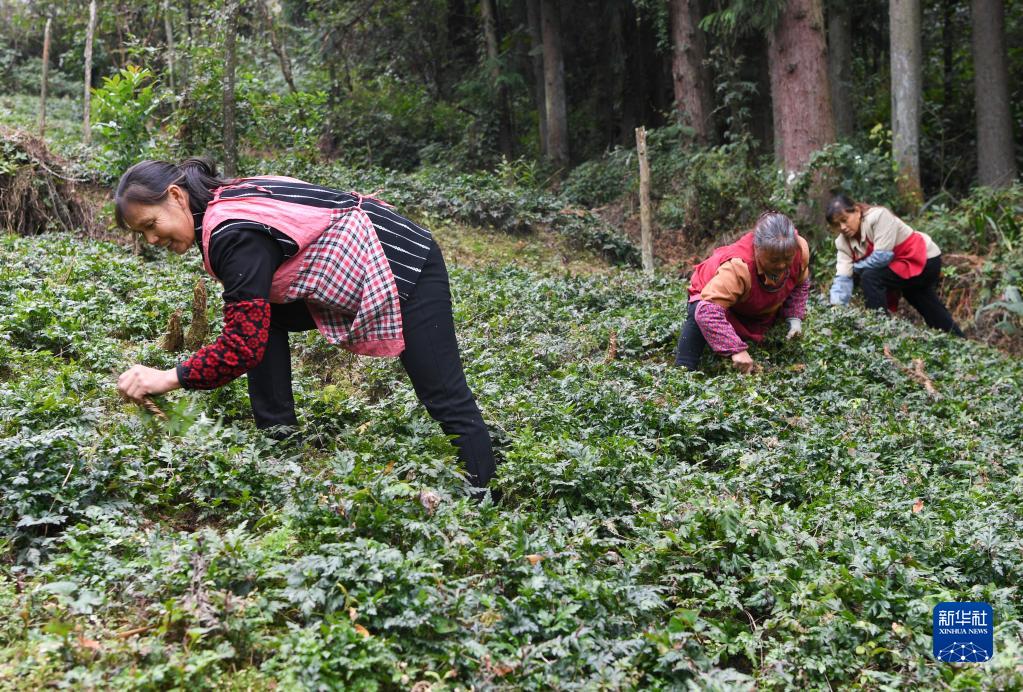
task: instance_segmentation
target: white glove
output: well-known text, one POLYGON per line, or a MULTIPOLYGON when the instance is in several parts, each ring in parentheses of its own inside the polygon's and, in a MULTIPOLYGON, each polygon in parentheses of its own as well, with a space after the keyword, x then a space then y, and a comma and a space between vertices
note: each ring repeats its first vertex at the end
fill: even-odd
POLYGON ((790 340, 799 338, 802 334, 802 320, 799 318, 792 317, 788 319, 789 329, 786 338, 790 340))

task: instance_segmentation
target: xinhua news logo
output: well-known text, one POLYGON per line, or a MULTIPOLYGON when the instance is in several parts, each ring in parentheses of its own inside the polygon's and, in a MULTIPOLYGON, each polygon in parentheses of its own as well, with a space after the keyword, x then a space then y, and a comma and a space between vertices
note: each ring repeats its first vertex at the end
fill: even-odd
POLYGON ((987 661, 993 656, 994 650, 993 627, 993 611, 990 604, 981 602, 942 602, 935 606, 933 612, 933 653, 938 660, 953 663, 981 663, 987 661))

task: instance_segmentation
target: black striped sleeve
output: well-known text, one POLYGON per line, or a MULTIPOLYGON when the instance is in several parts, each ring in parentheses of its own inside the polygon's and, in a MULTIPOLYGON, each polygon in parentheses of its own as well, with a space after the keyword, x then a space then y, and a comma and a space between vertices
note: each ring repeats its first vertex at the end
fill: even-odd
POLYGON ((415 286, 428 254, 433 244, 432 234, 417 224, 398 214, 388 207, 370 200, 363 200, 362 208, 372 222, 395 279, 400 297, 407 297, 415 286))

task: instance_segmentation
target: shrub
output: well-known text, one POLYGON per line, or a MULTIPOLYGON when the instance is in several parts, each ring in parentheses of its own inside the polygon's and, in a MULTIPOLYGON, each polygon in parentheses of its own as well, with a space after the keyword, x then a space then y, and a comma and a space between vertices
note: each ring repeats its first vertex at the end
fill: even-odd
POLYGON ((842 191, 856 200, 889 207, 897 214, 903 215, 913 208, 913 203, 899 189, 897 168, 890 154, 890 134, 877 125, 871 133, 872 148, 866 148, 843 142, 829 144, 812 155, 806 167, 789 182, 787 201, 792 207, 815 202, 809 196, 816 180, 823 177, 829 191, 842 191))
POLYGON ((470 126, 469 116, 451 105, 435 99, 420 85, 407 83, 385 74, 369 80, 357 80, 350 92, 345 93, 329 114, 330 149, 339 159, 350 165, 389 168, 406 171, 412 170, 424 161, 432 164, 457 163, 461 169, 471 169, 479 154, 471 141, 464 141, 470 126), (423 142, 432 143, 424 147, 423 142))
POLYGON ((733 230, 746 227, 765 210, 772 207, 777 184, 776 177, 769 168, 758 167, 751 140, 743 139, 717 147, 688 149, 677 153, 670 148, 671 140, 654 137, 653 159, 651 165, 655 185, 661 198, 658 211, 658 221, 665 226, 682 229, 688 239, 695 241, 716 237, 733 230))
POLYGON ((140 160, 148 158, 157 158, 165 152, 165 146, 157 140, 154 118, 160 102, 153 73, 147 68, 129 65, 111 77, 104 77, 102 85, 93 89, 92 109, 92 126, 101 136, 103 153, 102 160, 97 166, 106 179, 114 180, 130 166, 140 160))

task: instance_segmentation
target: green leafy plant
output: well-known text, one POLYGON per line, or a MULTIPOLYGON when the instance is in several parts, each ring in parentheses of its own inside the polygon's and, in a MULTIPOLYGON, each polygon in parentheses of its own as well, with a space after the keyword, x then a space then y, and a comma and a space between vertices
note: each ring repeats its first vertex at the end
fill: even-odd
POLYGON ((161 146, 156 138, 153 120, 160 103, 160 99, 155 89, 155 77, 149 69, 129 64, 110 77, 104 77, 101 85, 93 89, 93 127, 102 138, 104 154, 103 163, 99 166, 108 179, 114 179, 131 165, 142 159, 155 157, 161 146))
MULTIPOLYGON (((194 257, 141 257, 111 243, 53 234, 0 241, 0 342, 0 608, 14 616, 0 619, 0 678, 28 687, 359 688, 681 688, 689 686, 1019 688, 1023 646, 1021 485, 1020 361, 989 348, 852 308, 811 303, 800 343, 773 334, 753 353, 765 371, 743 378, 709 353, 699 373, 670 366, 687 299, 685 282, 607 266, 592 274, 538 273, 509 264, 451 269, 453 307, 466 374, 495 439, 503 504, 472 502, 454 448, 418 402, 399 364, 393 360, 332 357, 315 333, 293 336, 295 392, 303 435, 280 443, 266 438, 249 421, 243 380, 211 393, 175 392, 160 401, 170 420, 161 421, 116 397, 113 377, 135 361, 169 368, 177 358, 158 347, 170 311, 188 303, 199 267, 194 257), (931 607, 943 600, 987 600, 997 614, 996 657, 981 667, 936 666, 930 652, 931 607), (940 396, 936 397, 892 360, 918 367, 940 396)), ((499 183, 377 173, 361 183, 389 183, 405 204, 471 216, 473 200, 492 199, 541 218, 557 207, 495 195, 499 183), (458 191, 458 206, 445 207, 426 192, 458 191)))

